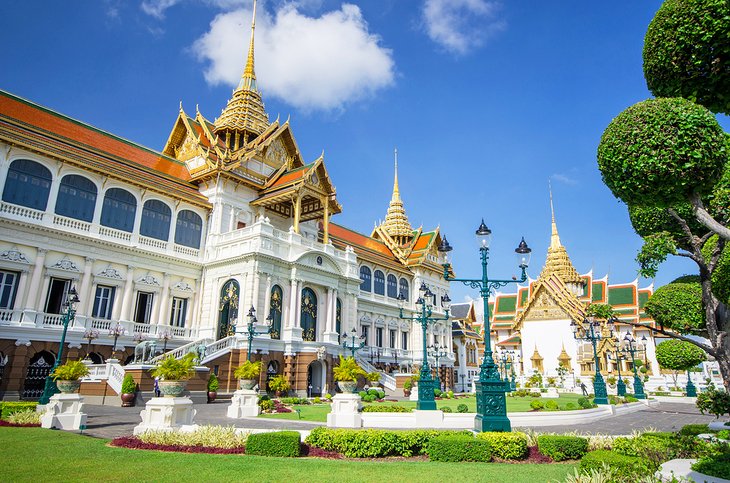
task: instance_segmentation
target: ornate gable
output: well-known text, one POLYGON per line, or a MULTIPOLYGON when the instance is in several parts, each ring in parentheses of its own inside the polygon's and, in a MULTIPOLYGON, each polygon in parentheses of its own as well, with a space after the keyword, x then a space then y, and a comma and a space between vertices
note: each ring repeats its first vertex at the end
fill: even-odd
POLYGON ((515 317, 514 329, 519 330, 525 321, 536 320, 558 320, 567 318, 581 323, 584 318, 584 304, 573 294, 556 274, 552 274, 547 278, 540 278, 535 284, 524 310, 515 317))

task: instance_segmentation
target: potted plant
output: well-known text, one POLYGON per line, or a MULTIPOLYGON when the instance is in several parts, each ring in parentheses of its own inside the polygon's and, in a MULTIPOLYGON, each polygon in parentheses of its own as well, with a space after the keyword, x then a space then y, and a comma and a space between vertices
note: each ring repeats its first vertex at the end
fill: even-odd
POLYGON ((153 377, 159 378, 158 384, 161 393, 167 397, 179 397, 185 389, 186 383, 195 373, 195 365, 196 361, 195 354, 188 353, 180 359, 176 359, 172 354, 165 358, 153 369, 150 372, 153 377))
POLYGON ((68 394, 78 392, 80 385, 80 379, 88 375, 90 371, 87 365, 80 360, 76 361, 69 361, 64 364, 57 367, 56 368, 51 375, 61 393, 68 394))
POLYGON ((291 386, 288 380, 282 375, 277 375, 270 380, 268 385, 269 385, 270 390, 274 391, 277 397, 281 397, 288 392, 291 386))
POLYGON ((404 396, 406 397, 410 397, 413 386, 413 382, 411 378, 409 378, 404 382, 403 388, 404 396))
POLYGON ((207 402, 210 403, 214 402, 217 396, 217 391, 219 387, 219 382, 217 376, 213 373, 211 373, 208 380, 207 387, 207 402))
POLYGON ((242 389, 251 390, 256 384, 256 380, 260 374, 262 369, 262 365, 261 361, 252 362, 247 360, 244 364, 235 369, 234 376, 240 380, 240 388, 242 389))
POLYGON ((137 389, 137 386, 131 374, 125 374, 122 384, 121 392, 122 407, 134 407, 135 394, 137 389))
POLYGON ((375 386, 379 385, 381 375, 379 371, 375 371, 366 374, 366 379, 370 382, 371 386, 375 386))
POLYGON ((353 357, 343 358, 345 357, 340 356, 340 362, 338 366, 333 369, 334 380, 338 383, 340 390, 344 393, 355 393, 357 388, 358 376, 366 377, 368 373, 359 366, 353 357))

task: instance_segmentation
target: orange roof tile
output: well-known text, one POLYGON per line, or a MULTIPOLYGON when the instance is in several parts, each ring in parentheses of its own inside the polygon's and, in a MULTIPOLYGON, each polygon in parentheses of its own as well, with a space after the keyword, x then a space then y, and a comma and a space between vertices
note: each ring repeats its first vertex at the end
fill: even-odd
POLYGON ((330 222, 329 227, 329 233, 330 237, 341 240, 357 249, 358 248, 364 248, 389 258, 395 260, 395 257, 389 248, 383 243, 370 237, 366 236, 344 227, 330 222))

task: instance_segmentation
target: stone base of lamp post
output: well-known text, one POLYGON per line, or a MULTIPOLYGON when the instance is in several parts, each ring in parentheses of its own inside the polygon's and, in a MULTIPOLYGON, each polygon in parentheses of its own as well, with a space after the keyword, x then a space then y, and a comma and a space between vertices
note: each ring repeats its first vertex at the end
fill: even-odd
POLYGON ((644 394, 644 389, 643 384, 637 375, 636 377, 635 375, 633 384, 634 386, 634 394, 633 396, 637 399, 645 399, 647 398, 645 392, 644 394))
POLYGON ((477 414, 475 418, 474 427, 475 431, 480 432, 494 431, 507 432, 511 431, 511 424, 506 413, 506 399, 505 392, 509 390, 509 384, 497 378, 481 381, 479 380, 475 381, 477 401, 477 414))
POLYGON ((191 399, 187 397, 153 397, 146 404, 145 409, 140 412, 142 422, 134 428, 133 435, 139 435, 149 430, 164 431, 178 431, 183 426, 194 425, 193 421, 196 411, 193 407, 193 403, 191 399))
POLYGON ((362 416, 360 412, 361 404, 361 397, 357 394, 353 394, 344 393, 335 395, 332 399, 331 410, 327 417, 327 427, 350 428, 362 428, 362 416))
POLYGON ((601 374, 597 373, 595 376, 593 384, 594 394, 594 403, 598 405, 607 405, 609 404, 607 391, 606 384, 601 374))
POLYGON ((84 397, 76 393, 68 394, 61 393, 52 395, 41 418, 41 427, 65 430, 76 430, 85 429, 87 419, 87 415, 82 412, 84 397))
POLYGON ((620 396, 626 396, 626 386, 622 379, 620 377, 617 383, 617 395, 620 396))
POLYGON ((228 408, 227 413, 227 417, 231 418, 254 417, 258 416, 260 412, 260 409, 258 405, 258 394, 256 391, 248 389, 240 389, 235 391, 231 400, 231 404, 228 408))
POLYGON ((436 382, 431 377, 425 378, 422 376, 418 382, 418 391, 417 410, 437 410, 435 399, 434 392, 436 382))

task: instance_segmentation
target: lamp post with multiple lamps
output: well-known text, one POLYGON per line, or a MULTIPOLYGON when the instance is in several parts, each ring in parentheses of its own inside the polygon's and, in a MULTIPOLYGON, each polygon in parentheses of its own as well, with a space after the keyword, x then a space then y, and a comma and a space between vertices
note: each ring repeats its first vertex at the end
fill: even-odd
MULTIPOLYGON (((617 346, 613 356, 615 359, 616 364, 618 373, 617 392, 617 396, 626 396, 626 386, 622 379, 621 372, 621 363, 624 358, 623 351, 620 347, 620 340, 617 339, 617 346)), ((606 355, 611 359, 611 355, 610 353, 606 355)))
POLYGON ((48 404, 51 397, 55 394, 59 393, 56 382, 53 379, 52 375, 55 370, 61 363, 63 356, 65 341, 69 324, 74 318, 76 313, 75 304, 80 301, 76 289, 72 286, 67 292, 63 306, 65 310, 62 322, 63 328, 58 353, 50 372, 45 381, 44 391, 39 399, 38 404, 43 405, 48 404))
MULTIPOLYGON (((593 385, 594 391, 594 404, 606 405, 609 404, 606 385, 605 381, 600 371, 600 365, 597 350, 597 342, 602 339, 601 333, 597 330, 601 325, 599 321, 594 316, 589 316, 582 324, 578 324, 573 320, 570 325, 576 340, 581 340, 590 341, 593 348, 595 369, 595 373, 593 385)), ((607 323, 613 327, 613 319, 608 319, 607 323)))
MULTIPOLYGON (((625 350, 630 354, 632 362, 634 378, 634 397, 638 399, 646 399, 646 395, 644 392, 643 384, 638 374, 636 364, 635 354, 642 350, 634 346, 636 340, 627 332, 624 338, 627 344, 625 350)), ((645 345, 647 340, 645 336, 644 335, 641 340, 645 345)))
POLYGON ((402 292, 398 295, 399 313, 399 319, 412 320, 420 323, 422 331, 423 353, 423 362, 420 371, 420 377, 418 383, 418 391, 417 410, 436 410, 436 403, 434 397, 435 382, 432 376, 428 361, 427 330, 429 322, 434 322, 449 319, 450 298, 446 295, 441 297, 441 301, 442 307, 445 311, 445 317, 433 317, 433 306, 435 303, 436 296, 423 281, 419 289, 419 297, 415 303, 417 311, 414 315, 409 317, 405 316, 403 311, 406 300, 402 292), (433 299, 433 303, 428 302, 433 299))
POLYGON ((343 347, 351 352, 351 356, 354 360, 356 351, 362 349, 366 344, 364 339, 362 336, 358 336, 355 328, 353 327, 350 335, 345 335, 343 343, 343 347))
POLYGON ((266 329, 258 332, 255 328, 255 325, 258 321, 255 315, 255 310, 252 305, 247 315, 249 321, 246 327, 247 337, 248 342, 247 353, 247 361, 251 361, 251 356, 252 342, 255 336, 260 335, 268 334, 271 332, 272 328, 271 324, 274 318, 271 313, 266 319, 266 329))
POLYGON ((440 347, 438 343, 433 343, 435 344, 429 346, 429 355, 435 359, 436 370, 436 374, 434 380, 435 384, 438 389, 441 389, 440 372, 440 359, 448 356, 448 352, 444 348, 440 347))
POLYGON ((521 283, 527 280, 526 270, 528 266, 531 252, 523 238, 515 251, 518 257, 518 264, 521 271, 521 279, 501 280, 490 279, 488 275, 489 245, 492 231, 482 221, 476 232, 479 247, 482 270, 482 276, 478 279, 460 279, 451 277, 450 263, 448 256, 452 248, 444 236, 438 248, 444 272, 444 280, 461 282, 470 287, 479 290, 483 301, 484 315, 483 329, 485 350, 483 360, 481 364, 479 377, 476 383, 477 401, 477 415, 475 419, 475 430, 480 431, 511 431, 511 425, 506 413, 506 399, 505 394, 510 388, 510 383, 500 378, 493 356, 490 338, 490 322, 489 295, 496 289, 511 283, 521 283))

